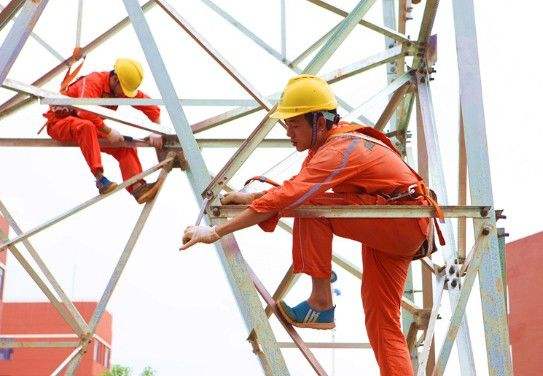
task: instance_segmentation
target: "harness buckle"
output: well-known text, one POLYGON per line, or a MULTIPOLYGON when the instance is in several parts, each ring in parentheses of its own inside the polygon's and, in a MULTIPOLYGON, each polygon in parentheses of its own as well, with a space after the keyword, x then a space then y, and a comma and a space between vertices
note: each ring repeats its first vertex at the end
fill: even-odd
POLYGON ((414 196, 416 193, 417 184, 413 184, 409 186, 408 186, 407 190, 394 196, 389 196, 387 197, 388 201, 396 201, 403 198, 410 197, 414 196))

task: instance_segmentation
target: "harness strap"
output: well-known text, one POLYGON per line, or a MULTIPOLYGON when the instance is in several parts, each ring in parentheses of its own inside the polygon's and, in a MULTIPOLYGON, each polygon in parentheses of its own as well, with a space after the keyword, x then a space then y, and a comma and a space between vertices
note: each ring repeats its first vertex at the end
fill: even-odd
POLYGON ((75 78, 79 73, 82 67, 85 60, 85 56, 82 56, 82 51, 80 47, 76 47, 73 51, 70 61, 68 69, 62 81, 60 88, 60 93, 67 96, 67 90, 69 86, 75 78), (71 72, 72 65, 76 63, 79 59, 82 59, 81 63, 71 72))
MULTIPOLYGON (((444 213, 437 201, 437 197, 435 197, 435 193, 428 188, 420 175, 406 162, 402 159, 405 164, 415 175, 418 179, 416 185, 415 192, 424 197, 434 209, 437 217, 433 219, 435 225, 435 229, 441 245, 445 245, 445 240, 441 230, 437 222, 436 218, 440 219, 440 223, 444 223, 444 213)), ((356 137, 378 144, 391 150, 398 153, 382 141, 378 139, 359 132, 349 132, 347 133, 340 133, 331 135, 329 138, 336 137, 356 137)))

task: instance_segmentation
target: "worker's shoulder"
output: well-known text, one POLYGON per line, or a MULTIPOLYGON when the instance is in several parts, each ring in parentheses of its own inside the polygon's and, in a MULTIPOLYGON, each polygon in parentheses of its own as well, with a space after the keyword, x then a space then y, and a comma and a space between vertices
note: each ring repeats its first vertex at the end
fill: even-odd
POLYGON ((109 79, 110 72, 108 71, 93 71, 95 72, 91 72, 85 75, 80 77, 80 79, 83 78, 92 80, 103 81, 101 80, 109 79))

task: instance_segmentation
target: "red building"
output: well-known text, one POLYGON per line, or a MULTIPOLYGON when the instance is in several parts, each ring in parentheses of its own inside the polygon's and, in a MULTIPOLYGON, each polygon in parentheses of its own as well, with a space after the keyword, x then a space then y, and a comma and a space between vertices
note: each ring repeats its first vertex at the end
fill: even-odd
POLYGON ((541 375, 543 371, 543 357, 540 352, 543 347, 543 274, 540 269, 543 262, 543 231, 530 236, 517 240, 506 245, 506 257, 509 311, 509 326, 512 351, 514 374, 520 376, 532 376, 541 375))
MULTIPOLYGON (((52 305, 47 302, 20 302, 14 303, 2 301, 2 290, 5 274, 6 252, 0 252, 0 339, 19 343, 38 342, 78 342, 78 338, 52 305)), ((51 374, 72 351, 74 347, 15 347, 0 349, 0 376, 39 376, 51 374)), ((105 312, 97 328, 95 336, 81 362, 77 375, 82 376, 100 376, 110 365, 112 330, 112 318, 109 313, 105 312)), ((73 302, 87 323, 97 305, 97 302, 73 302)), ((0 228, 6 233, 7 229, 0 217, 0 228)))

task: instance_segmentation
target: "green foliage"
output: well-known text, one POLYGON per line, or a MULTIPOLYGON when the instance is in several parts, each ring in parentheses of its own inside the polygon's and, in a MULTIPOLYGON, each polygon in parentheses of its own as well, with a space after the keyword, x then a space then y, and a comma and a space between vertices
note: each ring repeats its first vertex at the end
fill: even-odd
MULTIPOLYGON (((120 365, 113 365, 111 369, 102 374, 102 376, 131 376, 131 371, 129 367, 124 367, 120 365)), ((148 366, 141 372, 140 376, 155 376, 155 371, 149 366, 148 366)))
POLYGON ((141 376, 155 376, 155 372, 154 371, 151 367, 148 366, 142 371, 141 376))
POLYGON ((105 372, 102 376, 130 376, 131 372, 130 368, 128 367, 124 367, 120 365, 113 365, 111 369, 111 370, 105 372))

